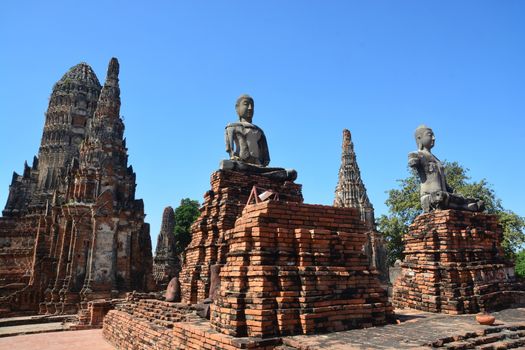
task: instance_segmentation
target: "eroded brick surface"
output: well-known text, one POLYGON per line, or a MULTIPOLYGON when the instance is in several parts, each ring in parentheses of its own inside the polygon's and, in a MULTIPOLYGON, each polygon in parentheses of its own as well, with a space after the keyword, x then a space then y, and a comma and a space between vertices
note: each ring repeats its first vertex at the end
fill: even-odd
POLYGON ((452 210, 439 210, 420 215, 410 227, 409 233, 404 237, 405 247, 405 260, 401 265, 402 269, 401 276, 394 285, 393 302, 396 307, 408 307, 426 311, 455 314, 476 312, 525 302, 525 292, 522 285, 516 281, 513 265, 505 259, 501 245, 502 237, 502 230, 495 215, 452 210))
POLYGON ((370 272, 367 258, 363 252, 367 228, 361 220, 357 209, 269 201, 244 207, 243 215, 237 220, 234 228, 226 232, 226 240, 229 248, 225 264, 220 271, 221 283, 219 296, 212 307, 211 320, 213 325, 222 332, 236 336, 267 337, 291 334, 308 334, 385 324, 387 316, 393 313, 385 291, 380 285, 376 272, 370 272))
POLYGON ((192 226, 192 240, 185 252, 185 258, 179 279, 181 284, 182 301, 194 303, 199 302, 208 297, 210 282, 210 266, 216 264, 224 264, 228 250, 224 237, 226 230, 233 228, 236 220, 240 216, 254 185, 264 189, 271 190, 279 193, 281 200, 293 202, 302 202, 301 185, 286 181, 275 181, 259 175, 252 175, 234 171, 218 170, 211 175, 211 189, 204 196, 204 202, 200 216, 192 226))

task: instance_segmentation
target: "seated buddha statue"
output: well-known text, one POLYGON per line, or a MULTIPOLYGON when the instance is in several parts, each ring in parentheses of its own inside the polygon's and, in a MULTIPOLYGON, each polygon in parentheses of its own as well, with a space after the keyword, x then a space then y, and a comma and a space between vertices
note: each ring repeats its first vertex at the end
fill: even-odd
POLYGON ((421 183, 420 188, 420 198, 423 211, 428 212, 437 209, 454 209, 478 212, 484 210, 484 201, 471 198, 466 198, 458 194, 447 184, 443 165, 438 158, 430 152, 435 143, 435 137, 432 129, 424 125, 420 125, 415 132, 415 137, 418 147, 418 151, 409 153, 409 166, 417 171, 421 183))
POLYGON ((238 122, 228 124, 225 129, 225 135, 226 151, 229 155, 231 159, 221 161, 220 165, 220 169, 227 170, 234 170, 258 174, 275 179, 294 181, 297 176, 297 172, 292 169, 288 169, 273 167, 269 167, 270 159, 266 138, 262 129, 252 123, 254 111, 254 99, 248 95, 241 95, 238 99, 235 106, 239 118, 238 122))

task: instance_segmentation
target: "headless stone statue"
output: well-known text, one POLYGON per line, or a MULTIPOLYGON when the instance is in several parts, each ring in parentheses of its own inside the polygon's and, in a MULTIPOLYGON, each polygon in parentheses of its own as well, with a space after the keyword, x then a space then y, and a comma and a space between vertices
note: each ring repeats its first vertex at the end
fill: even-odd
POLYGON ((424 211, 427 212, 437 209, 452 209, 472 211, 476 212, 484 210, 484 202, 480 200, 470 198, 466 198, 453 192, 453 189, 447 184, 443 164, 431 153, 431 149, 434 145, 435 141, 433 130, 422 124, 416 129, 415 136, 418 147, 418 151, 409 153, 409 166, 417 171, 421 182, 420 193, 421 204, 424 211))
POLYGON ((292 181, 296 179, 297 175, 296 171, 292 169, 277 168, 268 166, 270 159, 266 138, 262 129, 252 123, 254 111, 254 103, 253 98, 248 95, 241 95, 236 102, 236 110, 239 117, 239 122, 231 123, 226 126, 225 132, 226 152, 230 154, 230 159, 221 161, 220 165, 220 169, 227 170, 234 170, 254 173, 275 179, 292 181))

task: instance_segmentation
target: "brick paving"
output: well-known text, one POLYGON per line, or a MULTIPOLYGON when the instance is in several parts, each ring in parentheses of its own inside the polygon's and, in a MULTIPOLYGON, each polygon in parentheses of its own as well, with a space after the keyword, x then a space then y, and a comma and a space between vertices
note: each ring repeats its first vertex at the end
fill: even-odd
POLYGON ((64 324, 60 322, 52 322, 54 323, 32 324, 18 325, 12 326, 0 327, 0 337, 14 336, 16 335, 38 333, 51 332, 62 331, 66 330, 69 326, 64 324))
MULTIPOLYGON (((459 315, 455 316, 440 314, 435 314, 412 310, 396 310, 401 323, 378 327, 317 335, 284 337, 284 344, 278 349, 323 350, 321 349, 342 350, 367 349, 429 349, 428 344, 447 337, 453 337, 469 333, 481 333, 514 324, 520 324, 525 325, 525 308, 514 308, 492 313, 496 318, 496 324, 492 326, 483 326, 476 323, 474 315, 459 315)), ((101 329, 95 330, 72 331, 13 336, 0 338, 0 349, 19 350, 110 350, 115 349, 103 339, 101 329)), ((45 328, 52 324, 46 324, 19 326, 17 327, 35 326, 41 326, 41 331, 45 332, 45 328)), ((12 327, 0 327, 0 332, 4 328, 12 327)))
MULTIPOLYGON (((396 314, 400 315, 401 323, 378 327, 345 331, 321 335, 287 337, 283 338, 284 345, 293 348, 304 350, 330 349, 337 350, 370 349, 429 349, 425 345, 446 337, 451 337, 471 332, 478 332, 491 327, 479 325, 475 320, 475 315, 459 315, 455 316, 429 313, 412 310, 396 310, 396 314)), ((515 308, 492 313, 496 318, 495 326, 517 323, 525 323, 525 308, 515 308)))
POLYGON ((5 338, 0 338, 0 349, 19 350, 114 350, 114 348, 103 339, 101 329, 92 330, 72 331, 50 333, 45 333, 7 337, 5 338))

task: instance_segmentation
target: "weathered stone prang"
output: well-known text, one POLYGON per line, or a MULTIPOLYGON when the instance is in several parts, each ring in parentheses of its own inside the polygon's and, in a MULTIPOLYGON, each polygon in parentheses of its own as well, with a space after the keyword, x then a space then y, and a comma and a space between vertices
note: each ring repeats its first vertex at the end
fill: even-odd
POLYGON ((370 268, 377 269, 380 273, 379 277, 384 282, 388 281, 388 275, 387 256, 383 236, 376 230, 374 214, 374 209, 368 197, 366 188, 362 179, 355 152, 350 131, 344 128, 342 146, 341 165, 339 170, 338 181, 335 192, 334 207, 356 208, 359 210, 361 218, 366 224, 368 229, 367 236, 367 240, 364 247, 365 254, 368 256, 370 268))

